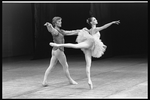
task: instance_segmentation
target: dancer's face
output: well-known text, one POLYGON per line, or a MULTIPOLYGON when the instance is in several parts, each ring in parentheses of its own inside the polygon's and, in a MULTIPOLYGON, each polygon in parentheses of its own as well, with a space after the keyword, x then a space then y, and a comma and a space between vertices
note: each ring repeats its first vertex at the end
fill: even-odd
POLYGON ((61 19, 59 20, 57 20, 55 25, 58 27, 61 27, 62 23, 61 19))
POLYGON ((94 25, 98 24, 98 22, 95 17, 92 17, 91 24, 94 25))

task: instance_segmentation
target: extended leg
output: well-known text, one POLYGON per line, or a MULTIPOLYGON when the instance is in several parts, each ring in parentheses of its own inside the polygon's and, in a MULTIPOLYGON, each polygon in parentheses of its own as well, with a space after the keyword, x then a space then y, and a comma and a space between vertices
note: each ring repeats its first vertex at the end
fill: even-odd
POLYGON ((57 62, 57 58, 54 56, 52 56, 50 61, 50 65, 49 66, 45 72, 44 79, 42 84, 44 85, 42 86, 47 86, 47 78, 52 69, 57 62))
POLYGON ((93 86, 90 75, 91 61, 91 56, 90 51, 86 50, 84 51, 86 63, 86 72, 88 80, 88 83, 90 87, 90 89, 93 89, 93 86))
POLYGON ((69 68, 67 67, 69 67, 67 62, 66 57, 64 53, 65 52, 62 52, 59 57, 58 59, 62 66, 63 66, 63 71, 64 69, 65 74, 68 79, 70 83, 76 85, 74 84, 78 84, 78 83, 74 81, 71 77, 69 72, 69 68))
POLYGON ((68 43, 62 44, 50 43, 51 46, 61 47, 60 46, 71 48, 80 49, 85 49, 90 47, 92 43, 88 41, 86 41, 76 44, 68 43))

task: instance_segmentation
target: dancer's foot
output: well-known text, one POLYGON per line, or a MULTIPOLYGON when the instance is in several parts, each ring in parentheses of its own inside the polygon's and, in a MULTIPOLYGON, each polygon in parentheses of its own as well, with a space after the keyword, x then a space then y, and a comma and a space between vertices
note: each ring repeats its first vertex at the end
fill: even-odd
POLYGON ((48 86, 47 82, 43 82, 42 85, 43 87, 47 87, 48 86))
POLYGON ((58 47, 60 45, 55 43, 50 42, 50 46, 53 46, 58 47))
POLYGON ((79 84, 75 81, 73 80, 72 80, 71 79, 70 84, 75 85, 79 84))
POLYGON ((93 90, 93 86, 92 82, 88 82, 88 84, 91 90, 92 88, 93 90))

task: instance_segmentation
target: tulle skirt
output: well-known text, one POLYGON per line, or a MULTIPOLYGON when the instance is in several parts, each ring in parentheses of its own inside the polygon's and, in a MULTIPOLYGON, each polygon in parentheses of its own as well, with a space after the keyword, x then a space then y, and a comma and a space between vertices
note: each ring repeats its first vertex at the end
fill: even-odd
MULTIPOLYGON (((83 29, 84 30, 81 30, 78 34, 77 39, 76 37, 76 42, 80 43, 84 41, 92 42, 89 44, 91 44, 90 48, 87 49, 91 51, 91 56, 97 58, 101 57, 104 53, 107 47, 107 46, 103 44, 103 43, 99 38, 95 37, 94 37, 88 33, 88 32, 83 29)), ((86 49, 81 49, 83 51, 86 49)))

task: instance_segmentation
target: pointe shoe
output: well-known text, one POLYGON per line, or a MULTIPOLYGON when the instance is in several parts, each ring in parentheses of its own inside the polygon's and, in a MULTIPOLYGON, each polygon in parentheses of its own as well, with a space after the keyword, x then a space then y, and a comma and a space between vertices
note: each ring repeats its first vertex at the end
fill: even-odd
POLYGON ((50 46, 54 46, 54 43, 50 42, 49 44, 50 46))
POLYGON ((92 88, 93 90, 93 85, 90 81, 88 84, 91 90, 92 88))
POLYGON ((50 44, 48 45, 55 47, 53 46, 58 47, 59 47, 59 45, 55 43, 50 42, 50 44))

